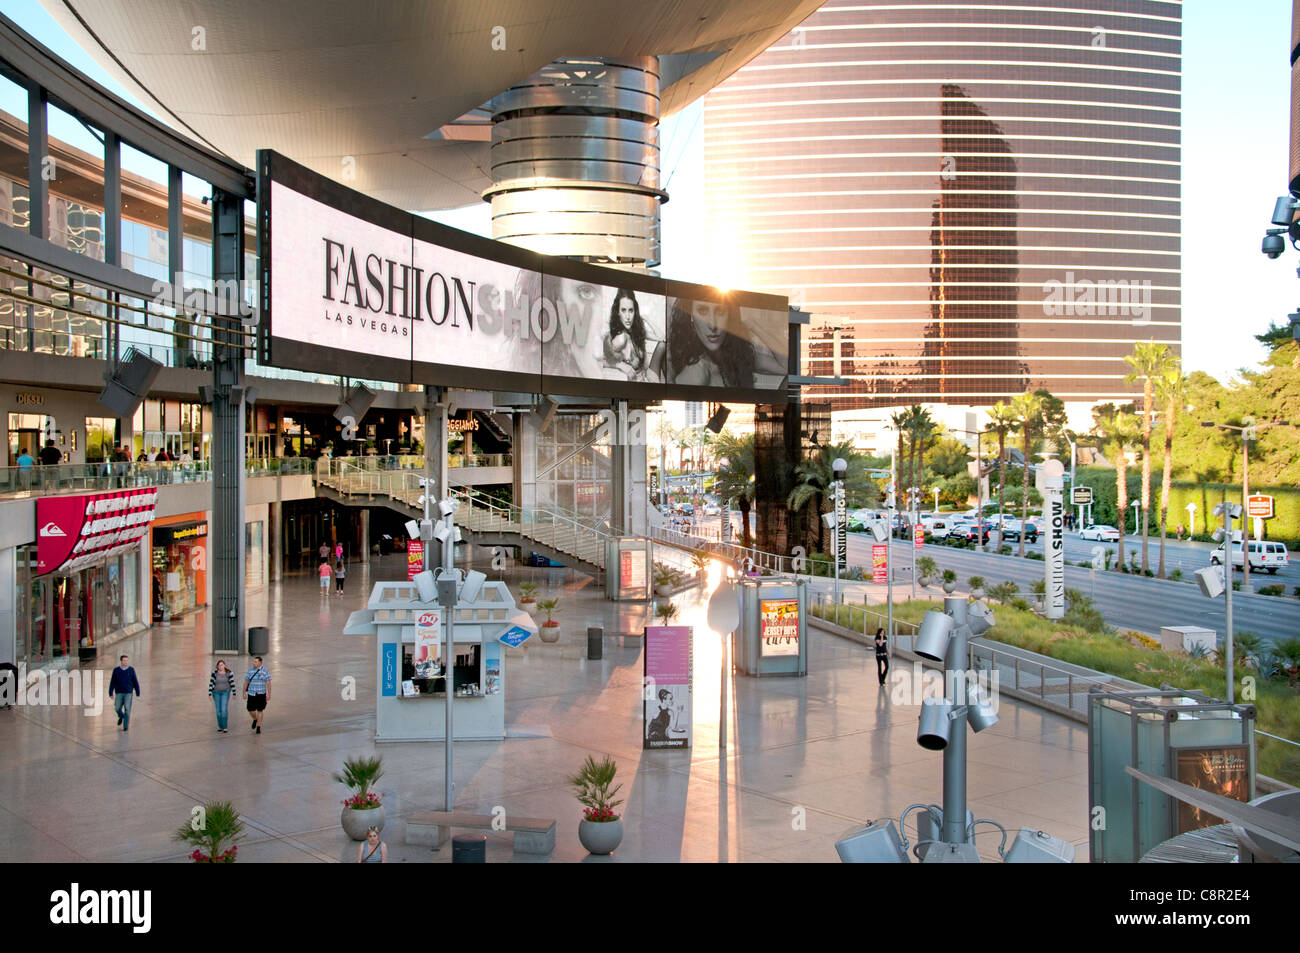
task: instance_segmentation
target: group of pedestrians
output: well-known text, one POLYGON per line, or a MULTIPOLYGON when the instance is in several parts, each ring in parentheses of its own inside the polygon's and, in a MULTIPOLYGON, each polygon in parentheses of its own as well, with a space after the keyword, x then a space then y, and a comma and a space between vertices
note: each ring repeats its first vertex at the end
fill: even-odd
MULTIPOLYGON (((244 676, 242 694, 247 700, 247 710, 250 716, 250 731, 261 735, 263 719, 271 693, 271 677, 260 656, 255 656, 252 666, 244 676)), ((135 669, 130 665, 128 655, 122 655, 110 678, 108 693, 114 700, 114 712, 123 731, 128 731, 133 700, 141 694, 140 684, 135 669)), ((224 660, 219 660, 209 677, 208 694, 213 699, 218 733, 228 733, 229 703, 237 689, 235 676, 224 660)))
POLYGON ((322 542, 319 551, 320 563, 318 569, 318 574, 322 593, 327 592, 332 577, 336 583, 335 595, 343 595, 346 575, 346 566, 343 558, 344 552, 343 545, 339 542, 334 549, 334 566, 330 566, 330 549, 328 543, 322 542))

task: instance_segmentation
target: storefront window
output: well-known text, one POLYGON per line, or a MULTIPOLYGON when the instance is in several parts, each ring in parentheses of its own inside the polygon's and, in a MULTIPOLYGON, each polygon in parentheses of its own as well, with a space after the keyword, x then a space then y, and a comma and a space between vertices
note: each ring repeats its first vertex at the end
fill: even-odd
POLYGON ((116 440, 116 419, 109 417, 103 418, 85 417, 86 436, 85 459, 87 463, 98 463, 110 460, 116 440))

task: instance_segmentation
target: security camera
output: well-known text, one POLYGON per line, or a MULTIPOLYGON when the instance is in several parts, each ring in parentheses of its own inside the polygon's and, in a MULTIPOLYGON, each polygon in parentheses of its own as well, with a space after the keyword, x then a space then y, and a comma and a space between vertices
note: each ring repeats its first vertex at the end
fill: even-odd
POLYGON ((1271 221, 1273 225, 1286 227, 1292 224, 1297 206, 1296 200, 1290 196, 1277 197, 1271 221))
POLYGON ((1279 258, 1285 250, 1285 241, 1280 230, 1269 230, 1262 241, 1261 250, 1268 258, 1273 259, 1279 258))

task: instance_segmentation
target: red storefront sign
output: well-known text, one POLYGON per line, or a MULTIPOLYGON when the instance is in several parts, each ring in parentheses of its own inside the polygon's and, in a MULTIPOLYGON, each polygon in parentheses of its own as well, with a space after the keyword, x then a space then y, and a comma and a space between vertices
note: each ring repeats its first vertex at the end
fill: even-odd
POLYGON ((155 512, 158 492, 157 488, 141 488, 100 494, 42 497, 37 499, 38 576, 59 570, 72 572, 97 563, 106 557, 134 547, 148 534, 155 512))
POLYGON ((885 544, 872 544, 872 568, 873 572, 872 579, 873 583, 887 583, 887 553, 885 544))
POLYGON ((408 569, 408 581, 412 581, 416 575, 424 570, 424 542, 420 540, 410 540, 407 545, 408 569))

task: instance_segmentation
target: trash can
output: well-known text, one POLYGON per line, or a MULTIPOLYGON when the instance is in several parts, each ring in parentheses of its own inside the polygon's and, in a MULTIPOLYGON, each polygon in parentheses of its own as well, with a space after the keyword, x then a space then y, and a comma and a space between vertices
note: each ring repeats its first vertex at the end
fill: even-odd
POLYGON ((248 629, 248 655, 253 656, 260 656, 269 653, 269 631, 267 626, 255 626, 248 629))
POLYGON ((592 626, 587 627, 587 660, 601 660, 603 656, 603 627, 592 626))
POLYGON ((465 834, 453 836, 452 841, 453 846, 452 863, 486 863, 486 836, 482 834, 465 834))

